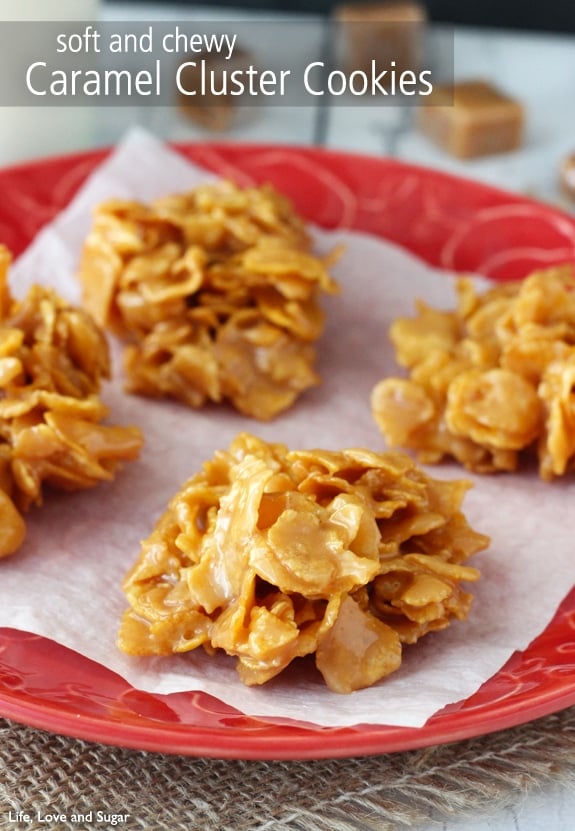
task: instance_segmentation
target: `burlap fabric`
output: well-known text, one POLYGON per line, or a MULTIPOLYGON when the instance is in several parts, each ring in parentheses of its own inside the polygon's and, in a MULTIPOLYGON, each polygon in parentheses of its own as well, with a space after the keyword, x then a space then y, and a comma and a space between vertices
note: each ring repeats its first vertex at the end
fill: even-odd
POLYGON ((65 738, 0 720, 0 828, 11 829, 76 831, 103 828, 199 831, 360 831, 412 828, 449 818, 465 818, 498 811, 517 801, 519 796, 550 783, 575 784, 575 707, 525 725, 473 740, 402 753, 352 759, 303 762, 268 762, 224 761, 171 756, 113 748, 65 738), (67 819, 46 823, 47 814, 65 814, 67 819), (31 822, 18 821, 18 811, 29 814, 31 822), (123 815, 114 827, 110 817, 123 815))

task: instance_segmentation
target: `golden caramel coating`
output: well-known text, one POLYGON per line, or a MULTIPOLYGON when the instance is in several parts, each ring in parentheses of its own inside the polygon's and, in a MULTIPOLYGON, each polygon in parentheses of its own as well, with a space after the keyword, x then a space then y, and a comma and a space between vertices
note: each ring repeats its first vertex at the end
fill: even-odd
POLYGON ((516 471, 522 453, 537 454, 540 475, 545 481, 567 473, 575 464, 575 273, 569 265, 534 272, 522 281, 501 283, 479 295, 468 278, 457 281, 458 303, 453 311, 439 311, 419 302, 416 318, 396 320, 390 331, 398 362, 408 370, 408 378, 389 378, 378 382, 372 393, 372 412, 389 446, 414 449, 422 462, 434 463, 449 455, 474 472, 516 471))
POLYGON ((50 289, 34 285, 22 301, 15 301, 10 296, 7 279, 10 255, 6 248, 0 245, 0 525, 0 557, 13 553, 23 542, 26 526, 21 515, 33 504, 41 504, 43 483, 68 490, 92 487, 101 481, 111 480, 120 462, 137 458, 142 442, 138 428, 101 424, 109 413, 98 397, 101 382, 109 373, 108 347, 103 333, 87 312, 69 305, 50 289))
POLYGON ((83 285, 84 303, 100 324, 126 341, 125 364, 128 392, 144 395, 175 398, 192 407, 227 400, 245 414, 266 421, 290 406, 302 392, 320 381, 314 369, 315 343, 323 331, 324 317, 318 301, 322 293, 334 293, 337 287, 327 272, 327 263, 310 254, 310 240, 301 219, 295 214, 288 201, 268 186, 241 189, 229 182, 201 186, 191 192, 160 199, 150 205, 118 200, 102 204, 96 212, 93 227, 86 242, 79 276, 83 285))
POLYGON ((126 652, 137 655, 166 655, 204 647, 209 654, 218 648, 237 658, 238 674, 247 685, 263 684, 286 668, 294 658, 315 654, 317 666, 331 690, 344 694, 372 684, 399 668, 403 645, 467 616, 472 598, 461 586, 462 581, 475 581, 480 574, 464 562, 488 544, 488 538, 471 530, 460 508, 469 483, 439 481, 427 476, 408 456, 394 452, 378 454, 363 449, 291 451, 281 444, 269 444, 249 434, 239 434, 226 451, 219 451, 176 494, 142 548, 138 561, 123 582, 130 608, 122 619, 118 645, 126 652))

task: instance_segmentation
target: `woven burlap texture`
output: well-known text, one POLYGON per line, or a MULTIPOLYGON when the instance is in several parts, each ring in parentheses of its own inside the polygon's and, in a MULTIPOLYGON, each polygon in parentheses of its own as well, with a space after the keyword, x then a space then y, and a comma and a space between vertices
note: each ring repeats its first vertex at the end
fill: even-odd
POLYGON ((218 760, 165 755, 108 747, 55 735, 0 720, 0 829, 46 830, 46 823, 36 818, 51 813, 67 814, 68 820, 47 826, 62 831, 112 827, 97 814, 128 814, 116 828, 162 831, 372 831, 411 828, 456 817, 461 819, 501 811, 528 793, 551 783, 575 785, 575 707, 519 727, 467 741, 409 752, 339 760, 281 762, 218 760), (15 822, 19 811, 31 815, 31 823, 15 822), (88 815, 86 822, 78 821, 78 814, 88 815))

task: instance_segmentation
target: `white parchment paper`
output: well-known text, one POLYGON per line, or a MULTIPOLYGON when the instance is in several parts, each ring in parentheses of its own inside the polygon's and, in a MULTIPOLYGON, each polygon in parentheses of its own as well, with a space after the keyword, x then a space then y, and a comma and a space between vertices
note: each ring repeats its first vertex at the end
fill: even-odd
MULTIPOLYGON (((544 484, 532 473, 478 478, 463 507, 473 527, 492 536, 492 546, 472 561, 483 572, 470 618, 405 649, 402 669, 376 686, 345 697, 329 692, 318 677, 290 671, 261 688, 245 688, 237 679, 232 658, 209 658, 201 651, 166 659, 133 659, 118 652, 115 633, 126 604, 119 584, 138 554, 140 540, 147 536, 172 494, 218 448, 225 446, 242 429, 296 448, 319 446, 338 449, 360 445, 383 450, 383 441, 370 415, 370 389, 384 375, 397 373, 386 332, 393 318, 411 313, 416 296, 445 307, 453 305, 452 277, 430 268, 398 248, 360 234, 316 232, 320 250, 343 241, 347 251, 333 272, 343 288, 341 294, 325 303, 329 323, 320 345, 319 370, 325 381, 272 423, 261 424, 223 408, 192 411, 174 403, 153 401, 124 395, 119 371, 103 393, 115 423, 140 424, 146 440, 141 460, 126 467, 112 484, 87 492, 49 496, 44 506, 29 513, 27 542, 17 554, 0 562, 0 624, 40 634, 68 646, 119 673, 138 689, 161 693, 202 689, 249 715, 295 719, 333 726, 374 723, 420 726, 439 708, 468 696, 501 667, 514 651, 523 649, 547 624, 575 578, 575 560, 565 519, 571 512, 575 497, 574 481, 544 484)), ((71 205, 35 241, 12 269, 12 287, 21 296, 32 282, 48 282, 73 301, 80 297, 74 274, 80 246, 90 225, 90 209, 102 199, 115 196, 146 199, 191 187, 210 177, 145 133, 131 133, 93 175, 71 205)), ((432 475, 444 478, 468 476, 455 465, 431 469, 432 475)))

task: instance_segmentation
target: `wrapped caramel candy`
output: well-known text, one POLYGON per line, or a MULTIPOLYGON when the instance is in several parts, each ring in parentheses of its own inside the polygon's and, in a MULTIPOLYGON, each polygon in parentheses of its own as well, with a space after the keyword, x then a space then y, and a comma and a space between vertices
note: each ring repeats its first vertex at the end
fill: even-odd
POLYGON ((210 654, 219 649, 236 658, 240 678, 248 685, 261 684, 279 674, 296 658, 312 655, 329 688, 343 694, 373 684, 400 667, 403 646, 467 616, 472 599, 460 584, 478 579, 479 571, 465 564, 468 558, 488 544, 488 538, 471 530, 460 508, 469 483, 440 481, 427 476, 408 456, 394 452, 379 454, 363 449, 290 451, 282 444, 270 444, 249 434, 239 434, 226 451, 220 451, 176 493, 148 539, 143 542, 140 557, 123 584, 130 606, 122 621, 118 645, 133 655, 164 655, 187 652, 201 646, 210 654))
POLYGON ((408 378, 387 378, 378 383, 372 394, 372 412, 390 446, 415 449, 421 462, 434 463, 449 455, 471 470, 484 473, 516 470, 523 456, 536 456, 541 477, 546 480, 566 474, 575 464, 575 274, 571 264, 532 273, 522 281, 497 284, 483 293, 478 293, 469 279, 460 279, 457 284, 458 302, 454 311, 437 310, 419 302, 416 317, 396 320, 389 331, 399 363, 408 370, 408 378))
POLYGON ((108 347, 103 333, 86 311, 69 305, 50 289, 36 285, 20 303, 11 298, 6 277, 11 256, 5 247, 0 246, 0 528, 0 557, 12 553, 21 545, 25 534, 25 523, 22 515, 32 504, 41 505, 44 484, 68 490, 83 489, 112 479, 119 463, 137 458, 143 441, 137 428, 102 424, 109 412, 98 397, 101 381, 109 375, 108 347))
POLYGON ((295 214, 288 202, 270 187, 240 189, 229 182, 202 186, 192 192, 161 199, 149 206, 133 202, 113 201, 100 205, 85 246, 80 276, 84 289, 84 303, 98 321, 127 342, 125 357, 128 391, 142 395, 175 398, 192 407, 227 400, 243 413, 259 419, 269 419, 290 406, 303 391, 320 382, 314 368, 315 344, 323 329, 323 314, 318 300, 322 293, 335 293, 336 287, 326 269, 326 263, 310 253, 310 241, 302 220, 295 214))

